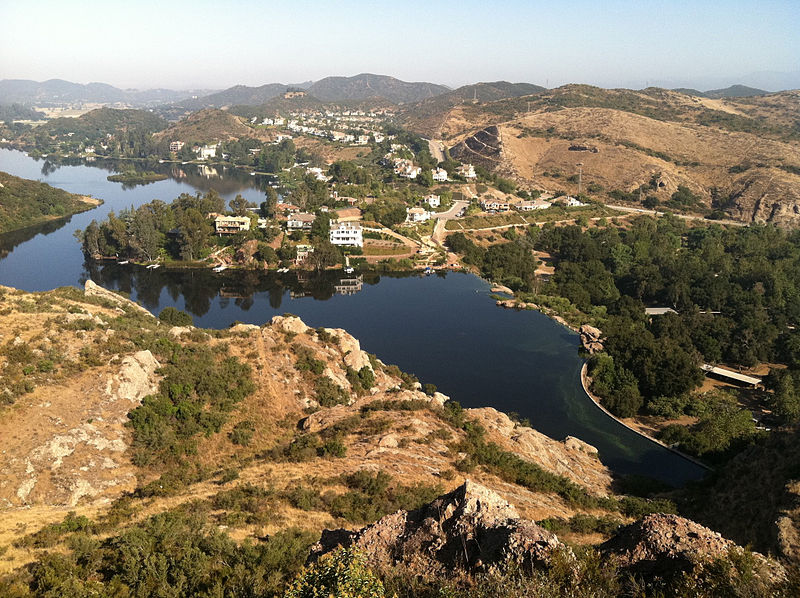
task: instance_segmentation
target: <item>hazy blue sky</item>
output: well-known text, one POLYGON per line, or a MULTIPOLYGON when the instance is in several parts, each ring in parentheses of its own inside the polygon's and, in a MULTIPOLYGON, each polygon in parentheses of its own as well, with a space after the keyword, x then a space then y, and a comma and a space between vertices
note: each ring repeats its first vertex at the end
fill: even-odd
POLYGON ((246 0, 190 1, 72 1, 0 0, 0 78, 63 79, 79 82, 101 81, 122 87, 223 88, 235 84, 287 83, 368 72, 392 75, 405 80, 427 80, 454 86, 472 82, 505 79, 554 86, 574 81, 609 86, 643 87, 646 82, 709 87, 737 82, 752 72, 800 72, 800 0, 660 1, 472 1, 362 1, 352 0, 275 2, 246 0))

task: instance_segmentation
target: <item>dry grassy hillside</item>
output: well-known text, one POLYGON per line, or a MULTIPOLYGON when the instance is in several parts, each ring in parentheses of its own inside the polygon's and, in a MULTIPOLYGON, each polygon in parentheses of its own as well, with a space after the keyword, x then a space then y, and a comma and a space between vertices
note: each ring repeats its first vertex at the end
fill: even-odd
POLYGON ((601 200, 606 198, 603 191, 618 190, 629 192, 657 178, 659 185, 652 193, 665 202, 680 184, 690 188, 708 207, 725 210, 731 217, 747 222, 766 221, 788 226, 800 226, 800 96, 794 92, 747 98, 723 99, 701 98, 666 90, 604 90, 587 86, 571 85, 529 96, 480 104, 463 103, 444 110, 405 114, 408 126, 449 140, 453 154, 463 161, 476 162, 529 186, 552 191, 577 192, 577 183, 565 180, 578 172, 577 163, 583 163, 584 192, 592 182, 601 200), (480 150, 488 130, 493 137, 496 126, 498 141, 486 152, 480 150))
POLYGON ((441 407, 447 397, 422 393, 412 378, 360 350, 358 341, 342 330, 310 329, 296 317, 278 317, 263 327, 242 325, 220 332, 168 326, 114 293, 90 285, 90 294, 69 288, 33 295, 3 288, 0 297, 0 367, 4 371, 0 420, 0 437, 10 439, 0 453, 0 547, 5 547, 0 570, 8 570, 37 557, 37 550, 21 540, 47 524, 58 522, 70 511, 102 521, 125 509, 122 526, 193 501, 210 504, 241 486, 261 488, 271 498, 255 513, 218 515, 234 538, 256 537, 292 526, 314 531, 366 521, 343 502, 354 493, 344 481, 350 474, 386 472, 391 478, 390 494, 428 498, 461 484, 467 475, 513 502, 523 516, 538 520, 550 517, 568 518, 579 512, 606 513, 600 498, 575 500, 575 496, 602 497, 611 493, 611 475, 596 457, 596 451, 575 438, 558 443, 492 409, 465 410, 456 417, 441 407), (171 451, 188 446, 187 454, 177 459, 155 448, 169 432, 165 429, 145 440, 126 422, 145 397, 158 392, 160 380, 170 368, 190 368, 192 352, 208 349, 220 359, 234 359, 250 368, 254 390, 228 412, 217 432, 189 436, 188 445, 173 442, 171 451), (522 482, 496 468, 481 466, 471 455, 464 420, 485 428, 485 440, 544 474, 544 487, 522 482), (189 351, 175 363, 177 351, 189 351))

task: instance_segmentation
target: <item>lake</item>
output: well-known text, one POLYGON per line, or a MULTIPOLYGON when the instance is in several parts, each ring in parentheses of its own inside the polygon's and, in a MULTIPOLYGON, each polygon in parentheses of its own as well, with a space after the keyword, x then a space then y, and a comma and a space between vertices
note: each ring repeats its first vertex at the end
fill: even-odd
POLYGON ((527 418, 535 429, 557 440, 573 435, 597 447, 602 461, 617 473, 648 475, 676 485, 703 476, 701 467, 637 435, 603 413, 582 391, 577 335, 538 312, 499 309, 489 297, 489 286, 477 276, 457 273, 428 276, 366 273, 361 277, 332 272, 317 276, 278 275, 274 273, 149 270, 129 265, 86 263, 73 233, 94 219, 101 220, 108 213, 156 199, 168 202, 183 192, 194 193, 214 188, 228 200, 238 193, 258 204, 264 197, 261 178, 218 169, 216 177, 189 165, 169 170, 170 179, 132 188, 106 181, 109 170, 89 165, 63 165, 55 169, 20 152, 0 148, 0 170, 77 193, 90 194, 106 202, 97 209, 73 216, 69 220, 0 237, 0 284, 35 292, 67 285, 81 286, 88 278, 105 287, 127 292, 154 314, 170 305, 191 313, 197 326, 222 329, 237 321, 261 325, 277 314, 294 313, 311 326, 342 327, 359 339, 364 349, 416 375, 467 407, 489 406, 527 418))

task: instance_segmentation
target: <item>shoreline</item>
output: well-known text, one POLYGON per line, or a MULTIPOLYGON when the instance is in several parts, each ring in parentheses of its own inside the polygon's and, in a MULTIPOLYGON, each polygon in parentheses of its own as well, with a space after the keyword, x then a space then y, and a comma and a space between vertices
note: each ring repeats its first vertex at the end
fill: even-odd
POLYGON ((711 472, 715 471, 712 467, 685 453, 668 445, 632 426, 606 409, 601 403, 599 399, 589 390, 587 373, 588 369, 588 363, 584 361, 580 374, 581 385, 586 395, 596 407, 603 411, 606 415, 631 431, 644 438, 701 467, 707 471, 711 472))
MULTIPOLYGON (((587 372, 589 363, 584 359, 580 374, 581 387, 589 400, 606 415, 629 430, 671 452, 697 465, 710 472, 715 471, 712 467, 685 453, 666 444, 654 437, 629 424, 606 409, 601 402, 589 389, 587 372)), ((522 306, 518 305, 519 300, 512 295, 512 299, 504 301, 497 301, 496 306, 506 309, 527 310, 535 310, 557 323, 576 333, 580 332, 560 316, 548 312, 540 307, 529 304, 522 306)))

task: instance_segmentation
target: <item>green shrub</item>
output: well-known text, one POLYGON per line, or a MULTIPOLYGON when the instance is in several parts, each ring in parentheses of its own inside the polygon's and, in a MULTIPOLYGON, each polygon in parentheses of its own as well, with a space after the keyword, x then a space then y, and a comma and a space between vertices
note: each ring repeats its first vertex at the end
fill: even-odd
POLYGON ((248 446, 255 431, 255 425, 250 421, 245 420, 236 424, 230 433, 229 437, 232 443, 243 446, 248 446))
POLYGON ((194 323, 191 315, 185 312, 171 306, 169 306, 160 311, 158 319, 172 326, 190 326, 194 323))
POLYGON ((366 556, 355 551, 343 549, 339 549, 323 557, 316 563, 302 570, 299 576, 286 591, 284 598, 324 598, 328 597, 347 598, 383 598, 385 594, 383 586, 378 577, 366 567, 366 556))

